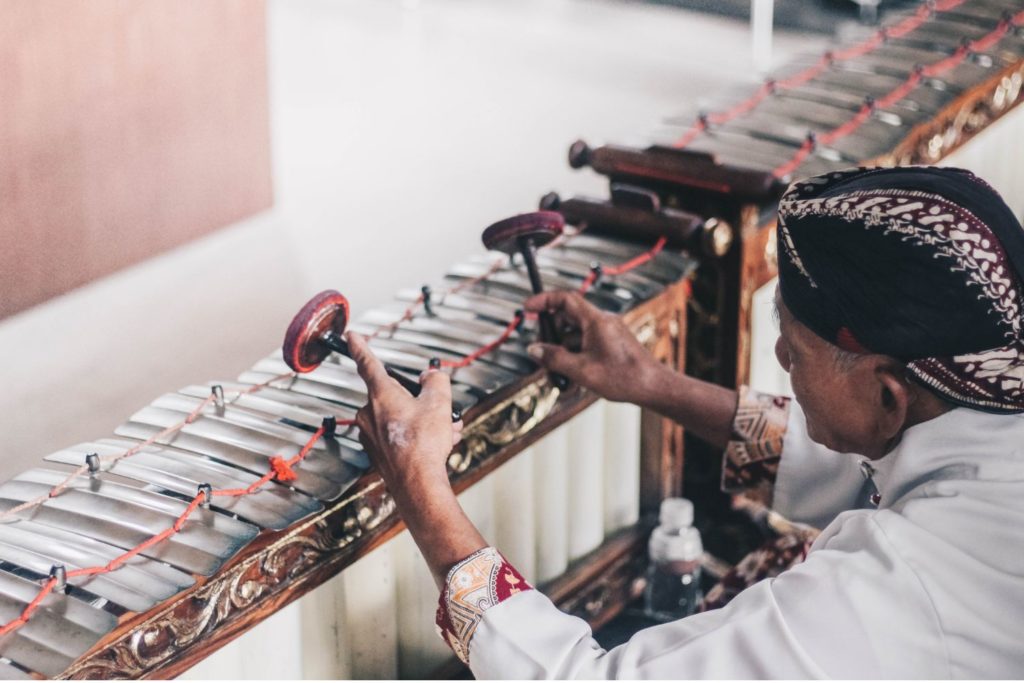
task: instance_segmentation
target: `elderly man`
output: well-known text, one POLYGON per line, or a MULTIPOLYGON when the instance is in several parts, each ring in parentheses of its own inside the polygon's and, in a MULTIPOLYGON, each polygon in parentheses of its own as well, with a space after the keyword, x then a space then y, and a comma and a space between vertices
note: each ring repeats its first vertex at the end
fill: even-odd
POLYGON ((427 373, 418 400, 403 392, 354 334, 351 343, 372 398, 358 418, 363 437, 443 592, 437 621, 447 642, 480 678, 803 678, 1020 677, 1024 672, 1024 653, 1018 630, 1024 621, 1024 341, 1021 324, 1024 230, 994 190, 967 172, 952 168, 862 169, 800 181, 779 202, 778 360, 791 375, 795 400, 731 391, 673 373, 652 360, 615 318, 602 314, 574 294, 552 293, 530 299, 528 310, 551 310, 582 333, 577 350, 537 344, 532 351, 545 365, 612 400, 631 401, 660 412, 725 450, 724 482, 731 487, 758 486, 772 495, 774 508, 791 519, 824 527, 802 564, 742 591, 728 606, 639 632, 626 644, 607 652, 596 644, 585 622, 560 612, 487 544, 461 510, 446 478, 445 459, 452 445, 449 382, 442 372, 427 373))

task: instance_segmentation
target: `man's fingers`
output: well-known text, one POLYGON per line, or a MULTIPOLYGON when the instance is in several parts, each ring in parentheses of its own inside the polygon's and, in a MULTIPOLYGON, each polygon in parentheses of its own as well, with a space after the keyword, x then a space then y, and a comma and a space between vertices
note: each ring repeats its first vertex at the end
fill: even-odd
POLYGON ((578 292, 561 290, 540 293, 524 301, 524 310, 537 313, 544 311, 564 311, 567 317, 571 320, 577 321, 591 317, 598 310, 587 302, 583 298, 578 292))
POLYGON ((535 343, 528 346, 527 351, 535 360, 546 368, 554 372, 565 375, 571 379, 578 379, 583 361, 579 354, 574 353, 561 346, 543 343, 535 343))
POLYGON ((359 334, 352 332, 347 335, 348 344, 352 359, 356 364, 358 372, 366 384, 371 395, 388 385, 391 379, 387 374, 383 364, 372 352, 366 340, 359 334))
POLYGON ((371 407, 367 405, 358 410, 354 419, 355 423, 358 428, 358 439, 365 449, 369 451, 372 445, 373 421, 373 416, 371 407))
POLYGON ((450 377, 447 373, 436 370, 432 370, 426 372, 421 375, 421 384, 422 388, 419 399, 427 402, 441 404, 450 407, 452 402, 451 383, 450 377))

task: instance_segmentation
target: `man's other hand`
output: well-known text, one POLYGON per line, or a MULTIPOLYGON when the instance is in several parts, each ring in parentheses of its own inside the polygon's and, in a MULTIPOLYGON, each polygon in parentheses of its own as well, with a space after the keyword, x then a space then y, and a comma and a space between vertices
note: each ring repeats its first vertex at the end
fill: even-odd
POLYGON ((541 343, 530 344, 528 352, 546 368, 562 375, 610 400, 639 403, 648 391, 646 385, 661 367, 638 341, 619 317, 599 310, 574 291, 552 291, 529 298, 524 305, 526 311, 538 313, 546 310, 553 314, 557 328, 562 334, 563 346, 541 343))
POLYGON ((418 397, 413 397, 396 381, 387 374, 381 361, 374 356, 366 340, 358 334, 352 333, 348 337, 352 357, 368 389, 368 402, 356 415, 360 441, 369 454, 388 487, 395 493, 397 487, 416 497, 416 489, 424 485, 448 487, 446 464, 448 456, 461 437, 462 422, 451 423, 452 404, 450 379, 446 373, 434 370, 425 372, 421 379, 422 391, 418 397))

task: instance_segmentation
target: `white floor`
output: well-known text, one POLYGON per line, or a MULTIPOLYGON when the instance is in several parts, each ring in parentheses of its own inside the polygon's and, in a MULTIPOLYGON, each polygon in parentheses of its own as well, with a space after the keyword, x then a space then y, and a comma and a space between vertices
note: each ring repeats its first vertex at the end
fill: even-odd
MULTIPOLYGON (((232 377, 277 346, 292 313, 315 291, 332 286, 345 292, 357 312, 387 299, 394 290, 435 277, 458 258, 479 249, 479 231, 493 220, 532 209, 545 191, 604 193, 604 183, 591 174, 571 171, 564 160, 567 147, 578 136, 594 142, 634 140, 656 126, 660 116, 682 109, 687 101, 752 77, 747 27, 743 23, 638 3, 606 0, 344 0, 270 0, 268 15, 276 203, 275 210, 0 322, 0 357, 5 359, 0 401, 0 481, 38 463, 46 452, 105 434, 157 395, 197 381, 232 377)), ((819 50, 822 39, 775 35, 776 58, 797 50, 819 50)))

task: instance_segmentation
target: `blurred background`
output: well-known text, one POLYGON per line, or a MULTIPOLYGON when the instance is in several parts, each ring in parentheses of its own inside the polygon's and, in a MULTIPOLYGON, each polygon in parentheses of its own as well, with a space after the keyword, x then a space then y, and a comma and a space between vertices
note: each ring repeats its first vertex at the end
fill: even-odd
POLYGON ((382 302, 394 291, 438 274, 460 257, 478 250, 481 228, 508 215, 530 210, 547 190, 600 194, 605 184, 597 175, 569 170, 565 153, 572 140, 637 142, 662 119, 709 92, 749 82, 798 52, 819 53, 833 33, 873 18, 876 2, 779 2, 773 19, 771 2, 636 2, 601 0, 4 0, 0 36, 0 349, 4 359, 0 403, 0 479, 6 479, 56 448, 107 433, 155 396, 191 383, 231 378, 278 345, 292 313, 314 292, 327 287, 343 290, 357 311, 382 302))

